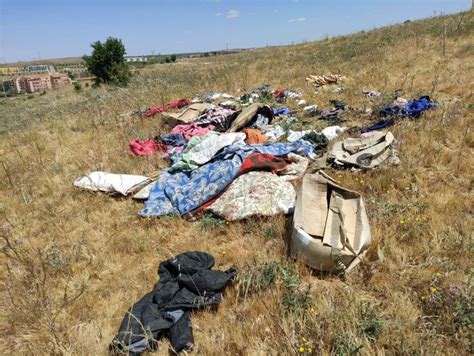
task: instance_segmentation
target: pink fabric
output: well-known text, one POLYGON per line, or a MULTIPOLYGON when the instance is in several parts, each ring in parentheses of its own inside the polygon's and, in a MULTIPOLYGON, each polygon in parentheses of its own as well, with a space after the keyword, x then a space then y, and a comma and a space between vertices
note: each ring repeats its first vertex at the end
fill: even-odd
POLYGON ((151 107, 147 110, 146 115, 148 117, 155 115, 157 113, 162 113, 160 112, 166 111, 170 109, 178 109, 188 105, 192 102, 188 99, 180 99, 161 106, 155 106, 151 107))
POLYGON ((171 132, 176 134, 180 134, 184 136, 186 140, 190 140, 193 136, 203 137, 208 131, 212 131, 215 127, 214 125, 210 125, 203 127, 201 127, 199 122, 193 122, 195 123, 188 124, 178 125, 173 128, 171 132))
POLYGON ((130 141, 129 146, 130 152, 135 155, 142 156, 150 155, 154 154, 157 150, 162 149, 162 150, 167 149, 165 145, 155 143, 153 139, 149 139, 145 141, 134 140, 130 141))

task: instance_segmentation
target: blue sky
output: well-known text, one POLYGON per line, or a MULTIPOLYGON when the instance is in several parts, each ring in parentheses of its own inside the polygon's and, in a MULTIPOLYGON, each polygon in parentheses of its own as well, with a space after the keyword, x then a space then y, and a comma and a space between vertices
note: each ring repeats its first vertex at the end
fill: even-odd
POLYGON ((354 32, 425 17, 462 11, 471 8, 471 0, 0 0, 0 62, 76 56, 90 53, 90 43, 97 40, 104 40, 109 36, 122 38, 129 55, 160 53, 172 53, 213 50, 227 48, 252 47, 283 44, 319 39, 324 37, 354 32))

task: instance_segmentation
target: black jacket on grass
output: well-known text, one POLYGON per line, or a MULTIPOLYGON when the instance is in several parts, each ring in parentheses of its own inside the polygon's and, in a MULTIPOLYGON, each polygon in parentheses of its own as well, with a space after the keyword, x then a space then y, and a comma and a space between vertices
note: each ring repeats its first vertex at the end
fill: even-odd
POLYGON ((118 333, 114 338, 110 346, 112 352, 138 353, 155 349, 160 338, 164 336, 168 336, 173 349, 178 352, 193 345, 193 338, 189 312, 194 309, 217 305, 221 302, 222 292, 230 280, 235 276, 236 272, 233 267, 226 271, 211 270, 214 264, 214 258, 209 254, 202 252, 186 252, 160 263, 158 271, 160 279, 153 290, 140 299, 129 311, 125 316, 120 326, 118 333))

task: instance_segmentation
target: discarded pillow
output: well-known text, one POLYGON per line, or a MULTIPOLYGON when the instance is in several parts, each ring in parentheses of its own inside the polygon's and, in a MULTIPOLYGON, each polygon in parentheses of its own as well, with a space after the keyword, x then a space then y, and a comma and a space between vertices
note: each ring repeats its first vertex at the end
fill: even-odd
POLYGON ((293 210, 295 199, 295 191, 291 183, 282 179, 279 176, 269 172, 250 172, 237 178, 230 186, 207 210, 229 221, 242 219, 253 216, 272 216, 278 214, 287 214, 293 210))
POLYGON ((323 271, 349 271, 358 264, 371 242, 370 228, 363 200, 359 193, 348 190, 336 184, 334 180, 323 172, 320 171, 314 174, 308 174, 304 176, 302 184, 297 193, 293 225, 290 242, 290 251, 291 255, 313 268, 323 271))
POLYGON ((76 187, 92 191, 101 191, 109 193, 113 193, 117 192, 125 196, 138 190, 147 184, 151 182, 150 178, 144 176, 121 174, 115 174, 97 171, 91 173, 87 176, 80 177, 74 181, 73 185, 76 187))
POLYGON ((328 161, 332 162, 335 167, 344 168, 353 167, 367 169, 372 169, 384 163, 393 164, 397 164, 398 162, 396 151, 393 146, 394 138, 392 132, 374 132, 373 134, 358 138, 349 138, 345 140, 336 142, 333 147, 328 157, 328 161))

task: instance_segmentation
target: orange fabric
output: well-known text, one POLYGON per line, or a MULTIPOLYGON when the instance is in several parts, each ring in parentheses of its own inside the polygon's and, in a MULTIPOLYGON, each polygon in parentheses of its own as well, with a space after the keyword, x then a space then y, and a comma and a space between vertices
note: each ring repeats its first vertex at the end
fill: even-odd
POLYGON ((262 132, 258 129, 253 129, 247 128, 241 131, 246 134, 246 143, 251 144, 266 144, 268 141, 267 137, 261 133, 262 132))

